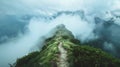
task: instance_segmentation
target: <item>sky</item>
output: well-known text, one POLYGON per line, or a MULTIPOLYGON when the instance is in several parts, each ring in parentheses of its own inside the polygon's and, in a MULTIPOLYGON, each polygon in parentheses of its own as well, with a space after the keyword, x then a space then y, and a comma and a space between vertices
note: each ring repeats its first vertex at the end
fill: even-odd
POLYGON ((60 1, 54 0, 16 0, 18 1, 14 0, 10 0, 10 1, 5 0, 1 0, 0 5, 1 3, 1 8, 0 6, 1 11, 0 12, 3 13, 11 14, 18 13, 16 14, 27 13, 36 13, 34 14, 39 13, 42 11, 50 12, 46 10, 51 10, 49 11, 57 10, 74 10, 72 11, 77 10, 85 10, 87 12, 99 12, 111 10, 115 10, 120 8, 119 4, 120 2, 120 0, 98 0, 100 1, 96 0, 89 0, 91 1, 85 0, 58 0, 60 1))

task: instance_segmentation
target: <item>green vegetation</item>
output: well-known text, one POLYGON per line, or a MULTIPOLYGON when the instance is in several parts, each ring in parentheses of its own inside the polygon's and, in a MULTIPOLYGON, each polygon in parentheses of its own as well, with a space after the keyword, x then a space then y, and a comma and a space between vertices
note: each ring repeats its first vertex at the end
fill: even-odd
POLYGON ((111 55, 104 52, 100 49, 95 48, 88 46, 72 46, 69 50, 68 48, 68 52, 69 56, 68 54, 69 60, 68 59, 69 63, 70 63, 74 64, 70 66, 73 67, 120 67, 120 60, 117 59, 111 56, 111 55))
POLYGON ((104 52, 100 49, 95 48, 90 46, 82 45, 79 40, 75 39, 71 32, 69 31, 64 27, 58 26, 56 31, 57 31, 54 36, 47 39, 46 38, 45 44, 42 49, 43 50, 35 52, 28 54, 30 55, 24 56, 24 57, 17 60, 16 65, 15 67, 57 67, 57 63, 59 60, 58 56, 59 58, 60 53, 58 49, 58 45, 61 41, 63 43, 62 47, 66 50, 67 50, 67 56, 69 57, 67 57, 69 64, 70 67, 120 67, 120 60, 104 52))

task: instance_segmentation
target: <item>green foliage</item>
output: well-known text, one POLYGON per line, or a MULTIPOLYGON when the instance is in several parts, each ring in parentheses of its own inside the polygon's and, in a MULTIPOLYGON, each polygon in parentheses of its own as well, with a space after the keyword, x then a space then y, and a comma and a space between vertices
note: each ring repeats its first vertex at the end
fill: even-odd
POLYGON ((33 63, 35 56, 36 58, 39 54, 39 52, 33 52, 29 54, 30 55, 24 56, 24 57, 17 60, 17 62, 16 67, 31 67, 36 63, 34 61, 33 63), (28 61, 29 61, 29 62, 28 63, 28 61), (26 66, 26 65, 27 65, 28 66, 26 66))
POLYGON ((80 41, 76 39, 70 39, 71 42, 77 45, 81 44, 80 43, 80 41))
POLYGON ((70 60, 72 64, 73 62, 73 67, 120 67, 120 60, 115 58, 108 54, 104 52, 100 49, 95 48, 88 46, 73 46, 71 51, 68 51, 72 54, 70 55, 69 56, 69 62, 70 60))

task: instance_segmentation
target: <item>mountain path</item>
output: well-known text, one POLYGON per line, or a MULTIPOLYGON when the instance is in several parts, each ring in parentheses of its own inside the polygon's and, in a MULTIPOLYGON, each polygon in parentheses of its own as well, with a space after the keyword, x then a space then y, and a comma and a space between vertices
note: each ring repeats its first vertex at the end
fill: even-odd
POLYGON ((62 47, 63 43, 61 41, 58 46, 58 48, 60 52, 60 54, 59 59, 60 59, 58 63, 58 67, 69 67, 69 65, 67 61, 67 51, 62 47))

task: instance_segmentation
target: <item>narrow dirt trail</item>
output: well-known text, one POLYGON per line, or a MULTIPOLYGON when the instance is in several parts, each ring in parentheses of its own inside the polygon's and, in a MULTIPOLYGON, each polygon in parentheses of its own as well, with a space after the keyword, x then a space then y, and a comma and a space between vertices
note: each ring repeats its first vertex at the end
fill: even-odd
POLYGON ((60 52, 60 54, 59 59, 60 59, 58 63, 58 67, 69 67, 69 65, 67 61, 67 51, 61 46, 63 45, 61 41, 58 46, 58 48, 60 52))

